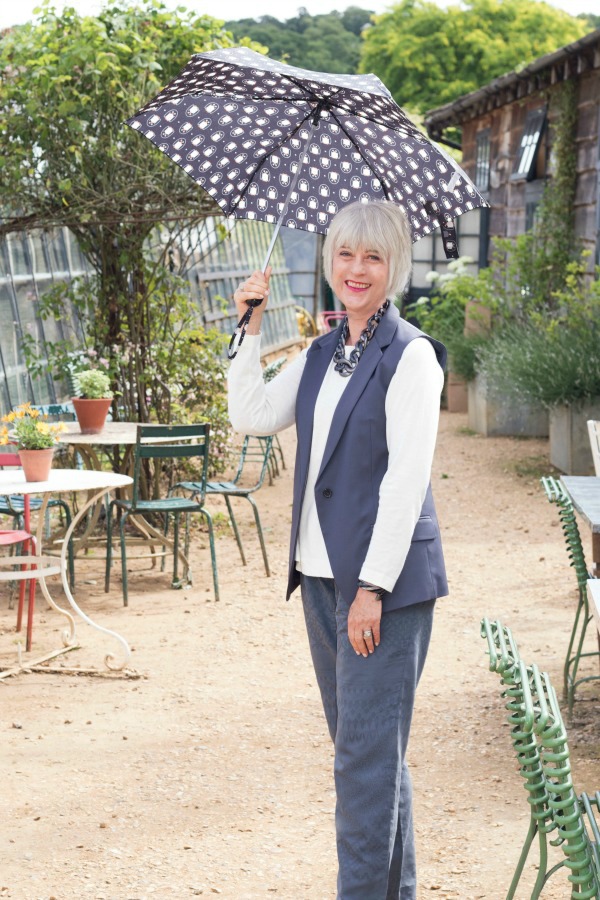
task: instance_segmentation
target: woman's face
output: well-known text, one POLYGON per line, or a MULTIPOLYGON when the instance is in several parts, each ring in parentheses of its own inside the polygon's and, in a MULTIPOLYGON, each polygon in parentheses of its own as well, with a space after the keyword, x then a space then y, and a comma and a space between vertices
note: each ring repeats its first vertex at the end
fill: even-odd
POLYGON ((360 249, 353 251, 343 245, 334 252, 332 271, 332 289, 349 314, 355 316, 364 318, 365 323, 385 301, 390 267, 378 251, 367 249, 360 249))

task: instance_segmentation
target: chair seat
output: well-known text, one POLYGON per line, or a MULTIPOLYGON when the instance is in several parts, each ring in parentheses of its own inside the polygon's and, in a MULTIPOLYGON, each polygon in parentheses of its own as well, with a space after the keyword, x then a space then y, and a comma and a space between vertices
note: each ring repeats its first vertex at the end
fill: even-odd
MULTIPOLYGON (((23 495, 9 495, 7 504, 6 497, 0 497, 0 515, 22 514, 24 510, 24 499, 23 495)), ((31 511, 37 511, 42 507, 43 500, 35 497, 30 497, 29 502, 31 511)), ((58 501, 50 499, 46 505, 50 507, 56 505, 58 501)))
POLYGON ((0 531, 0 546, 9 546, 31 540, 31 536, 28 532, 20 530, 12 530, 8 531, 0 531))
MULTIPOLYGON (((255 488, 245 488, 238 485, 231 481, 224 481, 220 482, 207 482, 206 487, 206 494, 225 494, 223 493, 242 496, 253 491, 255 488)), ((176 487, 193 492, 201 493, 202 488, 202 484, 195 482, 179 482, 176 487)))
POLYGON ((112 505, 134 512, 191 512, 199 510, 199 504, 190 498, 172 497, 153 500, 138 500, 135 510, 132 507, 132 502, 127 500, 114 500, 112 505))

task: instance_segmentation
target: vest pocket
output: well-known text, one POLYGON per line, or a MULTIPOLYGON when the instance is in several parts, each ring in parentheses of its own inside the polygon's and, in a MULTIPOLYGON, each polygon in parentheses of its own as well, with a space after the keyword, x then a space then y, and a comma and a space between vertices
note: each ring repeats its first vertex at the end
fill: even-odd
POLYGON ((417 522, 411 541, 434 540, 437 536, 437 528, 435 523, 431 516, 421 516, 417 522))

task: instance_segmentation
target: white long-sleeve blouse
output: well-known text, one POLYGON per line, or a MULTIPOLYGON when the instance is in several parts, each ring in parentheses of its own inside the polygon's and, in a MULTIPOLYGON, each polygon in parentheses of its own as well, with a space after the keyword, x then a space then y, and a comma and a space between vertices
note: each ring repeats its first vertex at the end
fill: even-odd
MULTIPOLYGON (((385 400, 386 435, 389 457, 388 467, 380 487, 378 512, 369 548, 361 569, 360 578, 391 592, 402 570, 414 530, 422 508, 430 479, 439 418, 440 395, 443 384, 443 374, 430 341, 416 338, 406 347, 389 385, 385 400)), ((266 384, 263 380, 260 358, 260 336, 247 335, 229 370, 229 414, 234 429, 241 434, 271 435, 294 424, 296 397, 308 351, 304 351, 274 379, 266 384)), ((296 566, 303 574, 321 577, 333 577, 316 507, 314 490, 335 409, 352 376, 342 377, 334 368, 332 360, 323 380, 316 402, 309 469, 296 548, 296 566)))

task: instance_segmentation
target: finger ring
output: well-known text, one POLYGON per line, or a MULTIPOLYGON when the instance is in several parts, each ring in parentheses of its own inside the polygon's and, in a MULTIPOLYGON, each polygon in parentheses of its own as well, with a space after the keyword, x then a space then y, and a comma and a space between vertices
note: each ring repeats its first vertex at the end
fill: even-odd
POLYGON ((363 637, 366 638, 371 638, 372 636, 372 632, 370 629, 368 630, 363 631, 363 637))

